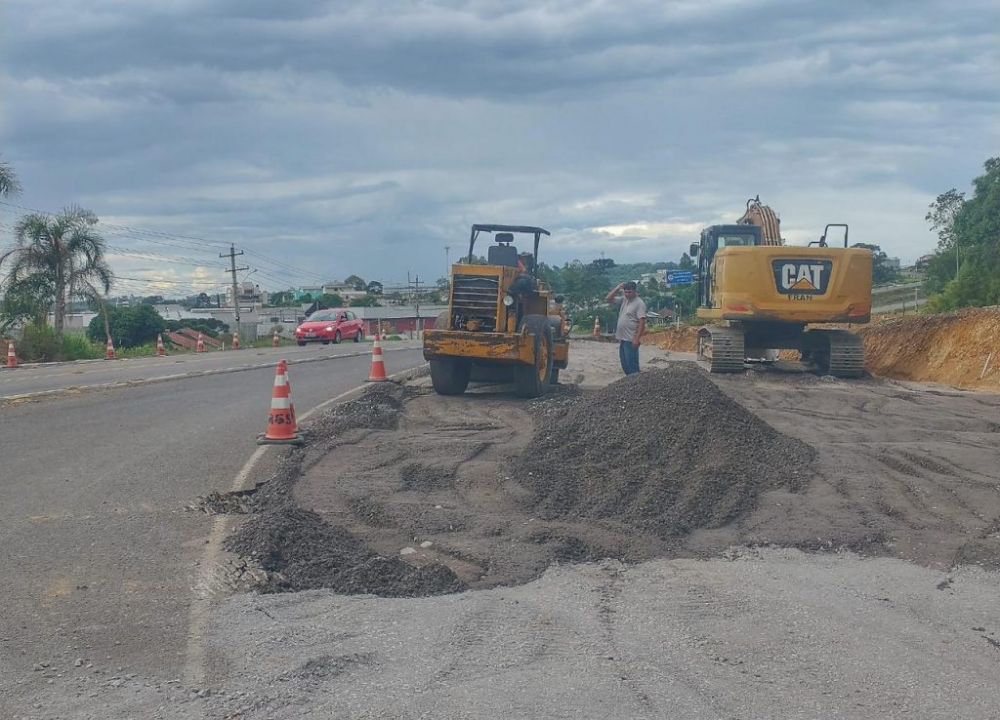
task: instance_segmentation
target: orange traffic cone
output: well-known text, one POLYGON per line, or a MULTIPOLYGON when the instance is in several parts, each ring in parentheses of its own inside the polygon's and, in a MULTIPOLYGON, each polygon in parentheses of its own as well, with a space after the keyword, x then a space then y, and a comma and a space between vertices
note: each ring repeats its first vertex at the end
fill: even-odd
POLYGON ((599 337, 601 333, 601 329, 599 317, 595 317, 595 321, 593 331, 593 337, 599 337))
POLYGON ((233 333, 232 350, 240 350, 240 342, 239 335, 238 331, 233 333))
POLYGON ((156 351, 156 355, 160 357, 166 356, 166 351, 165 346, 162 339, 162 335, 158 334, 157 338, 156 351))
POLYGON ((277 366, 266 433, 258 436, 257 441, 258 445, 273 444, 288 444, 299 445, 304 442, 303 438, 298 432, 294 408, 290 396, 291 390, 287 372, 287 364, 286 360, 280 360, 277 366))
POLYGON ((382 348, 380 344, 380 335, 376 334, 373 345, 373 351, 371 372, 367 382, 383 382, 388 380, 385 370, 382 348))
POLYGON ((107 342, 106 351, 106 359, 111 360, 116 360, 116 355, 112 340, 109 335, 107 342))
POLYGON ((201 353, 205 352, 205 345, 202 334, 199 332, 197 339, 196 348, 196 352, 201 353))
POLYGON ((8 346, 6 368, 17 368, 17 360, 16 356, 15 345, 13 341, 9 341, 8 346))
POLYGON ((280 345, 280 339, 277 331, 273 332, 272 345, 274 347, 279 347, 280 345))

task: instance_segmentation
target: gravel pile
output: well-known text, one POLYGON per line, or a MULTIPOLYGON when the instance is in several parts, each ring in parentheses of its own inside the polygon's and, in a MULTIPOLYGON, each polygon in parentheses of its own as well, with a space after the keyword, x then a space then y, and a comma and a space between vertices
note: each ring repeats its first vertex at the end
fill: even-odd
POLYGON ((454 592, 465 588, 449 568, 439 564, 416 566, 394 557, 389 558, 379 555, 347 531, 324 521, 319 514, 296 507, 291 492, 304 467, 308 467, 340 441, 343 432, 360 429, 387 430, 397 428, 407 394, 406 388, 393 383, 370 385, 359 398, 338 405, 309 424, 307 436, 309 441, 305 448, 290 450, 272 479, 252 491, 209 498, 203 501, 207 512, 252 512, 256 513, 225 541, 226 549, 248 559, 266 572, 267 578, 258 589, 266 593, 328 588, 347 594, 373 594, 386 597, 412 597, 454 592))
POLYGON ((347 532, 323 521, 316 513, 289 505, 254 516, 227 540, 227 549, 253 560, 268 573, 268 579, 262 591, 276 592, 328 588, 347 594, 373 594, 386 597, 413 597, 462 591, 463 586, 451 570, 440 564, 417 567, 399 559, 380 556, 369 550, 365 544, 347 532))
POLYGON ((772 489, 800 490, 809 481, 815 452, 811 446, 782 434, 726 396, 703 372, 693 366, 679 365, 630 376, 560 407, 560 415, 541 423, 526 451, 513 461, 513 476, 534 495, 529 504, 546 520, 581 517, 617 520, 664 538, 678 537, 698 528, 723 526, 752 510, 760 492, 772 489))

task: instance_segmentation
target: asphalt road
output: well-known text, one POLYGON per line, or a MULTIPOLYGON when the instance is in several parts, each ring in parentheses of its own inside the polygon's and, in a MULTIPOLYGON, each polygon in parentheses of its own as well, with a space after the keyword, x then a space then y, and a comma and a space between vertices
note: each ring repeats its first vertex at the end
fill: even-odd
MULTIPOLYGON (((188 629, 189 609, 200 559, 212 526, 211 517, 186 507, 212 490, 226 491, 255 448, 255 436, 264 429, 274 373, 271 367, 42 398, 35 401, 0 405, 0 578, 0 609, 0 717, 16 717, 45 697, 47 686, 78 666, 90 670, 97 680, 137 673, 166 680, 181 675, 188 629)), ((295 364, 290 371, 295 407, 300 416, 323 401, 362 384, 371 368, 369 355, 295 364)), ((122 363, 87 374, 92 384, 121 380, 122 368, 141 370, 148 379, 157 373, 156 359, 122 363)), ((386 355, 387 372, 394 373, 423 364, 419 349, 393 351, 386 355)), ((48 382, 41 389, 55 389, 67 380, 58 366, 21 382, 48 382)), ((220 354, 193 357, 188 369, 205 370, 219 361, 233 362, 220 354)), ((295 360, 355 349, 345 346, 302 349, 295 360)), ((280 451, 270 450, 255 470, 264 475, 280 451)), ((282 349, 289 360, 300 349, 282 349)))
MULTIPOLYGON (((310 344, 304 347, 291 346, 197 353, 186 353, 163 357, 124 359, 114 361, 100 360, 21 366, 14 369, 0 368, 0 400, 31 394, 78 388, 90 388, 119 384, 129 384, 178 376, 225 372, 229 370, 262 366, 275 363, 279 358, 286 358, 292 364, 322 361, 334 357, 371 353, 371 344, 348 342, 336 345, 310 344)), ((399 349, 419 346, 419 342, 406 340, 382 343, 387 354, 399 349)))

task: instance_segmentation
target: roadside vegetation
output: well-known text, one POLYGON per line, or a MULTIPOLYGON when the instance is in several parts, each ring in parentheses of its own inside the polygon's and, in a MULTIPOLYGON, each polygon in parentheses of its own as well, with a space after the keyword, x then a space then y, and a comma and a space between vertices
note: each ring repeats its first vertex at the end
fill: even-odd
POLYGON ((927 266, 927 288, 932 294, 928 309, 935 312, 955 310, 959 308, 1000 305, 1000 156, 984 161, 984 174, 973 180, 972 197, 966 200, 965 193, 953 188, 939 195, 930 206, 926 218, 939 238, 937 249, 927 266))

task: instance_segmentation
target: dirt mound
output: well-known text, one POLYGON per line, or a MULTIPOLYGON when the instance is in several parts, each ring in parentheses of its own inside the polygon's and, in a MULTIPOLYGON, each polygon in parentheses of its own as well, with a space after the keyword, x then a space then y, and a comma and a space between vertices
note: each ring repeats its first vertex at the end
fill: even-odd
POLYGON ((389 558, 371 552, 365 544, 349 533, 325 522, 316 513, 289 505, 256 516, 241 527, 227 542, 227 549, 254 560, 269 574, 265 591, 278 591, 326 588, 349 594, 374 594, 387 597, 412 597, 455 592, 463 588, 452 570, 439 564, 416 567, 397 558, 389 558))
POLYGON ((544 518, 589 517, 619 521, 664 538, 681 536, 699 527, 719 527, 753 510, 759 492, 776 489, 796 491, 808 482, 815 451, 806 443, 787 437, 724 395, 707 376, 693 365, 679 364, 667 368, 627 377, 570 405, 558 424, 543 426, 513 465, 513 473, 533 494, 532 504, 544 518))
POLYGON ((651 344, 666 350, 681 352, 696 352, 699 327, 686 325, 678 327, 671 327, 651 332, 643 337, 643 344, 651 344))
POLYGON ((1000 308, 975 308, 948 314, 903 317, 887 320, 862 328, 859 332, 864 339, 866 350, 866 366, 873 374, 909 380, 938 382, 966 389, 1000 389, 1000 308))

